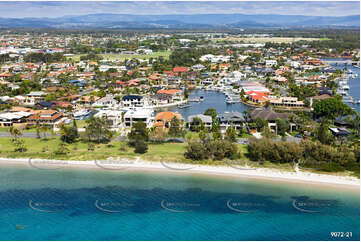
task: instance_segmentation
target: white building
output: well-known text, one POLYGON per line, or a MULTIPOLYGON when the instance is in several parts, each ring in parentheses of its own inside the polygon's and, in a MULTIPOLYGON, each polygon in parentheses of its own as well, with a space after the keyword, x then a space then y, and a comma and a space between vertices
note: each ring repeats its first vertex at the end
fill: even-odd
POLYGON ((115 99, 111 96, 106 96, 104 97, 99 99, 91 105, 94 107, 100 107, 113 108, 117 107, 118 103, 116 99, 115 99))
POLYGON ((123 116, 125 112, 124 111, 116 110, 100 110, 99 112, 94 115, 94 117, 102 118, 105 117, 107 118, 111 127, 111 129, 117 131, 122 127, 123 123, 123 116))
POLYGON ((143 96, 137 95, 127 95, 122 97, 122 106, 125 107, 143 107, 145 106, 145 102, 143 96))
POLYGON ((275 60, 266 60, 265 63, 267 67, 276 66, 277 65, 277 61, 275 60))
POLYGON ((153 110, 151 109, 138 109, 134 110, 130 110, 128 111, 124 114, 124 127, 129 129, 132 127, 133 123, 140 121, 144 122, 147 126, 149 128, 151 128, 154 122, 153 110))

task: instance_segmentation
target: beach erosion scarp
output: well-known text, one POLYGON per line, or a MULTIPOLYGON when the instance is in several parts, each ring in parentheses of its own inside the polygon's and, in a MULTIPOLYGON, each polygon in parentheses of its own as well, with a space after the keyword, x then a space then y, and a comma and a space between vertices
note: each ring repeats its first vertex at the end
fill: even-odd
POLYGON ((321 185, 340 186, 347 188, 359 189, 360 185, 360 179, 350 176, 341 176, 299 171, 299 170, 293 172, 267 168, 253 168, 245 166, 235 166, 231 164, 228 166, 215 166, 169 162, 159 161, 149 161, 138 158, 134 159, 118 159, 96 160, 81 161, 73 160, 53 160, 26 158, 10 159, 12 158, 0 158, 0 165, 9 166, 14 166, 18 165, 32 169, 47 170, 53 170, 74 168, 79 169, 94 169, 114 171, 124 172, 131 171, 160 172, 194 174, 217 176, 224 176, 243 179, 268 179, 289 182, 308 183, 312 183, 321 185))

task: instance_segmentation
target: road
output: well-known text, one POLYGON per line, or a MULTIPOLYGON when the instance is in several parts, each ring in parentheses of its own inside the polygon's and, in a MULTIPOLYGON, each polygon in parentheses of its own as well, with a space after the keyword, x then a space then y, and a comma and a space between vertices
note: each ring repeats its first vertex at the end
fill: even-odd
MULTIPOLYGON (((34 132, 23 132, 21 137, 24 138, 37 138, 37 134, 34 132)), ((11 135, 7 132, 0 132, 0 137, 5 138, 10 138, 14 136, 11 135)), ((46 133, 47 138, 48 137, 51 137, 52 134, 50 133, 46 133)), ((59 134, 55 134, 54 136, 59 136, 59 134)), ((41 133, 42 138, 43 137, 43 133, 41 133)))

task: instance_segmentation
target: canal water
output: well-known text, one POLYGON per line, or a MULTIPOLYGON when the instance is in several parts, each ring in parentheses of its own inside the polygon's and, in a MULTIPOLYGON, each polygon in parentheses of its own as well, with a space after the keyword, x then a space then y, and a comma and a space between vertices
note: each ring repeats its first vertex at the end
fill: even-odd
MULTIPOLYGON (((239 112, 243 112, 251 108, 243 103, 227 104, 226 101, 226 96, 221 92, 200 89, 196 89, 192 91, 191 90, 189 99, 198 98, 202 96, 204 97, 204 102, 191 102, 187 103, 191 106, 184 108, 172 107, 161 110, 164 111, 166 110, 180 113, 185 120, 191 115, 202 114, 209 108, 215 108, 218 114, 235 111, 239 112)), ((350 87, 349 94, 356 100, 360 100, 360 69, 351 65, 338 64, 332 63, 331 65, 336 69, 343 70, 345 67, 350 70, 355 74, 357 74, 357 77, 348 79, 348 83, 350 87)), ((348 103, 346 104, 358 111, 360 114, 360 105, 358 104, 348 103)), ((343 59, 335 59, 341 61, 345 59, 343 59)))
MULTIPOLYGON (((360 68, 350 65, 345 65, 342 63, 332 63, 331 66, 338 70, 344 70, 344 68, 348 68, 347 69, 352 71, 353 74, 357 74, 358 75, 354 78, 349 78, 348 81, 348 85, 350 86, 350 90, 348 91, 349 95, 353 97, 355 101, 356 100, 360 100, 360 68)), ((358 111, 359 114, 360 112, 360 104, 346 103, 348 105, 358 111)), ((344 61, 348 59, 346 59, 331 59, 334 61, 344 61)), ((322 60, 326 60, 328 59, 324 59, 322 60)))
POLYGON ((249 107, 241 103, 229 104, 226 103, 226 95, 221 92, 204 90, 200 89, 196 89, 191 92, 189 99, 198 98, 202 96, 204 97, 204 102, 189 102, 190 107, 184 108, 172 107, 167 110, 180 113, 185 120, 191 115, 202 114, 209 108, 215 108, 218 114, 224 113, 225 111, 231 112, 233 111, 242 112, 249 109, 249 107))

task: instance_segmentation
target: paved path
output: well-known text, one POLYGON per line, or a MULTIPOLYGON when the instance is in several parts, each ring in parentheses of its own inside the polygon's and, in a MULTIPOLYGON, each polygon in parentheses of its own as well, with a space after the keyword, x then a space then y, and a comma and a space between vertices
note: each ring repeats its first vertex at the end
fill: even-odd
MULTIPOLYGON (((23 132, 21 137, 24 138, 37 138, 37 134, 34 132, 23 132)), ((14 136, 11 135, 7 132, 0 132, 0 137, 5 138, 10 138, 14 136)), ((47 137, 51 137, 52 136, 51 133, 47 133, 46 135, 47 137)), ((54 136, 59 136, 59 134, 54 134, 54 136)), ((43 133, 41 133, 41 137, 43 137, 43 133)))

